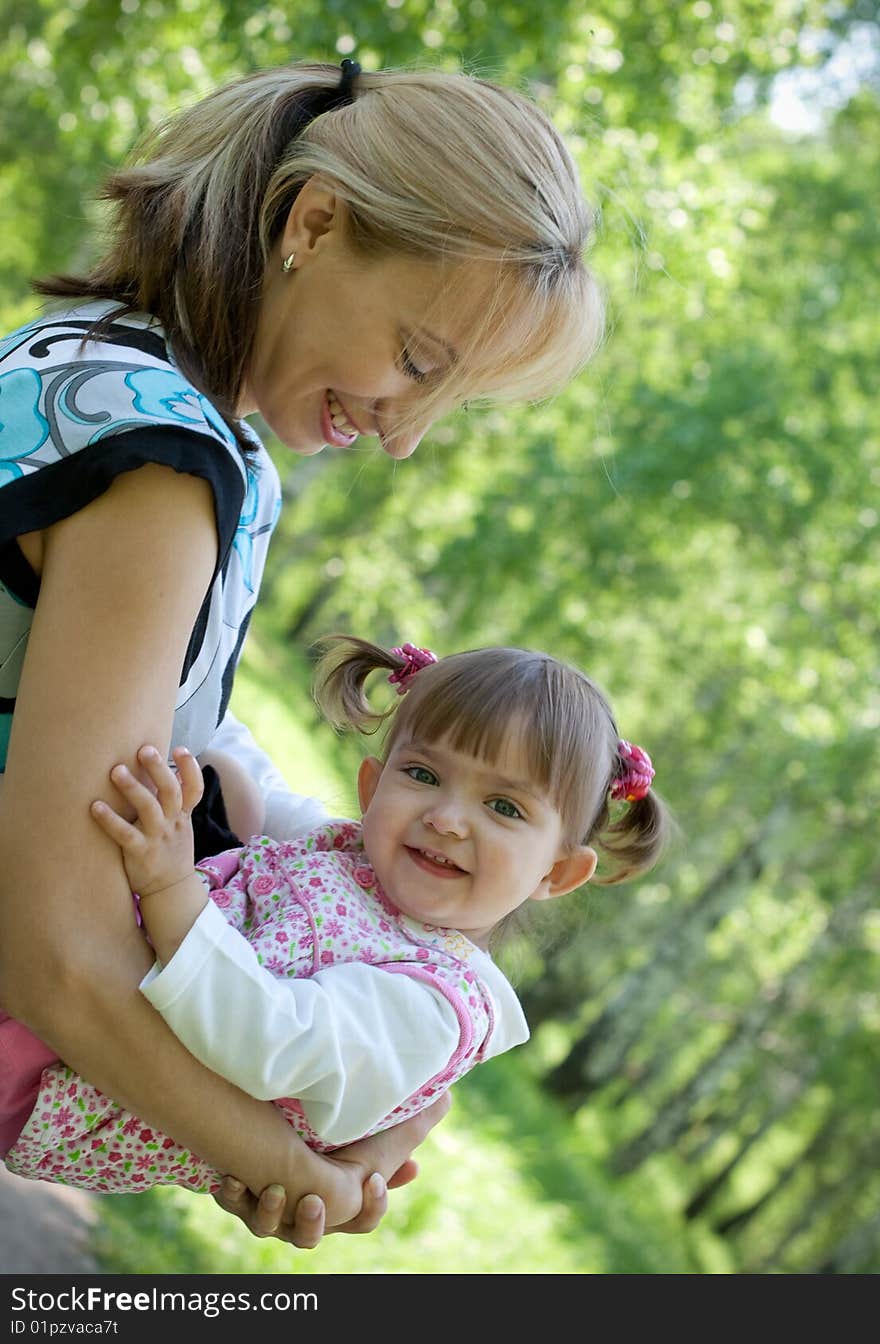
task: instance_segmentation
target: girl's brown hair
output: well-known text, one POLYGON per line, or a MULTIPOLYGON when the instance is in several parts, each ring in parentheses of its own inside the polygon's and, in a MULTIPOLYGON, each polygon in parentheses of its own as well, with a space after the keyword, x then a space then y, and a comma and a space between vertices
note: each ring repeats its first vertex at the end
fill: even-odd
POLYGON ((584 364, 601 340, 604 308, 599 288, 583 258, 594 220, 580 193, 577 171, 561 137, 535 103, 511 90, 468 75, 427 70, 362 73, 354 83, 354 101, 339 107, 340 68, 327 64, 297 63, 255 73, 219 89, 152 132, 127 166, 109 177, 103 196, 115 205, 108 251, 86 276, 57 275, 34 284, 45 296, 117 299, 121 312, 142 311, 158 317, 184 370, 227 416, 234 416, 245 386, 266 266, 300 187, 315 174, 329 181, 348 209, 351 243, 365 254, 400 253, 434 262, 488 262, 495 267, 490 299, 476 315, 460 367, 421 395, 418 414, 429 419, 468 396, 527 399, 555 392, 584 364))
POLYGON ((513 648, 493 647, 453 654, 417 671, 405 694, 385 709, 376 709, 367 698, 366 683, 372 672, 383 669, 391 673, 407 666, 406 660, 391 650, 350 636, 331 635, 318 643, 322 652, 315 671, 315 698, 323 713, 337 728, 372 733, 388 722, 383 754, 386 758, 398 740, 448 741, 451 747, 492 761, 510 738, 512 726, 519 730, 531 777, 552 801, 563 820, 563 842, 572 849, 588 843, 611 858, 614 871, 593 880, 605 884, 620 882, 654 866, 664 849, 670 827, 667 810, 653 789, 637 802, 618 804, 611 801, 610 787, 627 769, 619 750, 619 734, 609 703, 600 688, 578 669, 544 653, 513 648))

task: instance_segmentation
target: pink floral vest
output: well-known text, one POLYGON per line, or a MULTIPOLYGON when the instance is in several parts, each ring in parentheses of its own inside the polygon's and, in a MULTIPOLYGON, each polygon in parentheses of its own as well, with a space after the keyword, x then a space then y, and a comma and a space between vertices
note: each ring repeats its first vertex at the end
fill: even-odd
MULTIPOLYGON (((352 822, 322 826, 296 842, 276 842, 264 837, 198 865, 215 903, 255 949, 262 965, 278 978, 307 978, 327 965, 363 961, 426 981, 449 1000, 460 1023, 459 1044, 445 1068, 415 1094, 407 1098, 369 1132, 380 1131, 423 1109, 482 1058, 493 1027, 491 994, 471 967, 473 946, 462 934, 406 920, 386 898, 363 851, 360 826, 352 822)), ((17 1174, 104 1192, 135 1192, 160 1184, 179 1184, 198 1191, 215 1191, 219 1185, 219 1175, 197 1157, 110 1100, 60 1062, 43 1070, 39 1097, 25 1127, 6 1157, 7 1169, 17 1174)), ((295 1098, 275 1101, 297 1133, 311 1146, 324 1152, 330 1148, 315 1134, 295 1098)))

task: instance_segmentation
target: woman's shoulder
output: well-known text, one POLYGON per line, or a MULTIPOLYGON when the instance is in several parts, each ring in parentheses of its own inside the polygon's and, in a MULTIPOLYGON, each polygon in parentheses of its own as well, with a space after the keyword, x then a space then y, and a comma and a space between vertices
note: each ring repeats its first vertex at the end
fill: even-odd
POLYGON ((240 451, 234 432, 208 398, 192 382, 176 362, 160 323, 148 314, 123 312, 117 302, 92 301, 63 309, 49 310, 0 341, 0 398, 15 414, 2 417, 5 435, 10 435, 9 455, 23 467, 45 465, 45 454, 65 456, 123 433, 172 431, 205 436, 225 446, 239 459, 240 451))

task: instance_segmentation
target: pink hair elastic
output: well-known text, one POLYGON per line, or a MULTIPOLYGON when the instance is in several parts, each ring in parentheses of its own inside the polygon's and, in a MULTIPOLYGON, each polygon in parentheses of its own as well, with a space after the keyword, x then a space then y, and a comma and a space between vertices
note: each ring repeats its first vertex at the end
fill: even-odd
POLYGON ((650 757, 642 748, 622 739, 617 744, 618 752, 623 764, 622 772, 612 782, 610 792, 613 800, 632 802, 643 799, 649 791, 655 774, 650 757))
POLYGON ((407 661, 405 666, 396 670, 389 675, 388 682, 397 686, 397 694, 402 695, 408 690, 413 677, 424 667, 438 662, 437 656, 430 649, 420 648, 409 643, 405 643, 402 647, 394 647, 391 652, 407 661))

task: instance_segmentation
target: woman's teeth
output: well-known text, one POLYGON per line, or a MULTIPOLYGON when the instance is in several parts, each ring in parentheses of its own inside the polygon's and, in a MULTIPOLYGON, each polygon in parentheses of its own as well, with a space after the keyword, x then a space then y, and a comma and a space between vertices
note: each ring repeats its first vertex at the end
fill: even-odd
POLYGON ((335 429, 346 436, 356 436, 358 432, 348 419, 343 409, 331 391, 328 391, 328 404, 331 420, 335 429))

